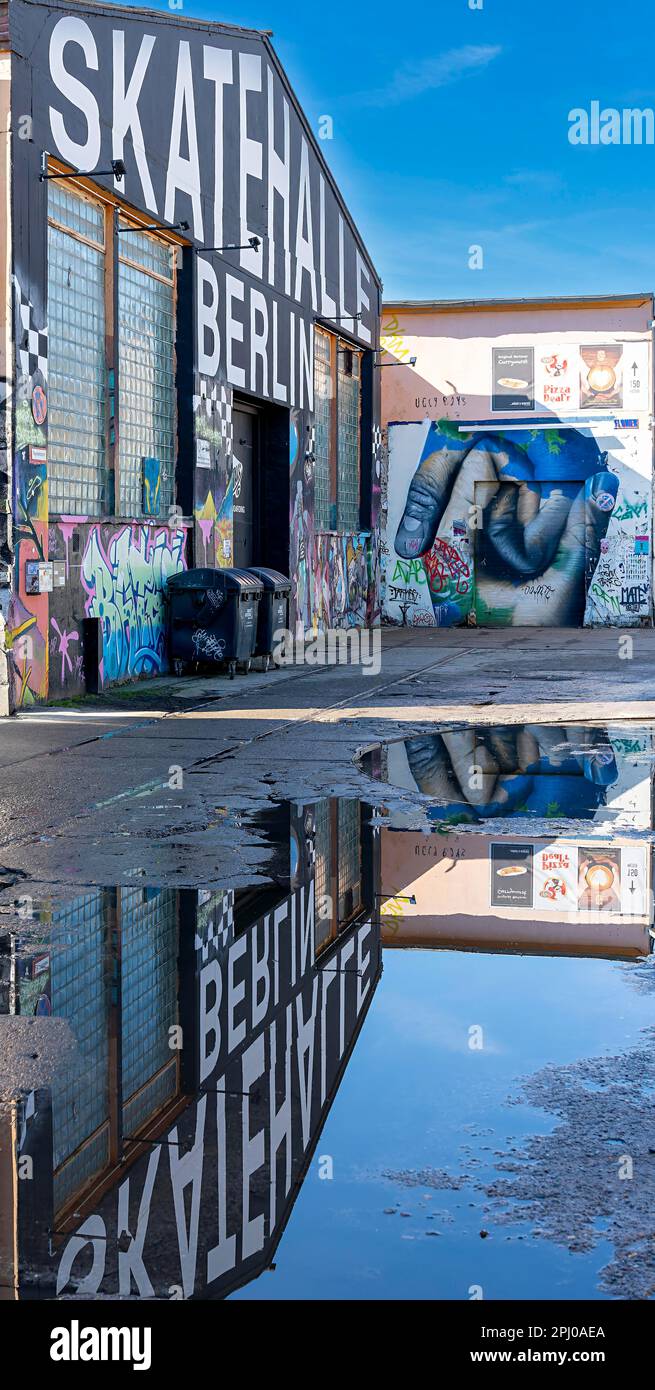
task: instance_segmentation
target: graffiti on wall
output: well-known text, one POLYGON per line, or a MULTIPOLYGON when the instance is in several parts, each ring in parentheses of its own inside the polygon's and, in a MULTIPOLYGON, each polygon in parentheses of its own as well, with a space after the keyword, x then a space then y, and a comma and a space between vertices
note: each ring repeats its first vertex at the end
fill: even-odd
POLYGON ((289 446, 290 487, 290 571, 292 586, 289 619, 290 627, 298 633, 307 631, 316 626, 313 610, 313 573, 315 540, 313 523, 314 511, 314 422, 305 421, 305 413, 295 408, 290 415, 289 446))
MULTIPOLYGON (((6 639, 14 705, 18 708, 47 696, 49 640, 48 627, 49 602, 47 593, 27 593, 26 564, 30 561, 48 561, 48 533, 47 418, 48 332, 43 312, 22 289, 20 278, 14 274, 12 281, 14 315, 16 379, 13 399, 15 439, 13 466, 13 589, 8 605, 6 639)), ((9 561, 12 554, 7 546, 5 558, 9 561)))
POLYGON ((640 481, 625 432, 604 422, 602 438, 591 428, 486 429, 467 433, 444 421, 390 425, 388 508, 383 544, 385 559, 384 615, 389 622, 410 626, 473 623, 502 626, 582 625, 597 622, 634 625, 649 619, 651 599, 649 572, 650 520, 644 490, 632 486, 640 481))
POLYGON ((15 505, 14 544, 15 587, 9 604, 7 639, 14 703, 19 708, 47 695, 49 642, 48 638, 49 598, 47 593, 27 593, 26 566, 29 561, 44 561, 48 559, 48 487, 46 453, 44 447, 27 445, 17 451, 14 462, 15 505))
POLYGON ((370 578, 369 573, 369 532, 358 535, 319 534, 316 538, 313 572, 313 609, 318 630, 348 627, 361 627, 366 625, 370 578))
POLYGON ((196 555, 198 564, 210 567, 230 567, 233 559, 233 515, 231 474, 232 464, 232 391, 226 384, 209 378, 199 377, 199 391, 193 398, 196 461, 195 486, 196 555))
POLYGON ((168 576, 186 568, 185 552, 186 530, 130 524, 116 531, 95 524, 88 530, 80 577, 86 595, 85 616, 99 619, 102 627, 103 651, 101 677, 102 684, 135 676, 159 674, 166 669, 166 614, 164 592, 168 576))

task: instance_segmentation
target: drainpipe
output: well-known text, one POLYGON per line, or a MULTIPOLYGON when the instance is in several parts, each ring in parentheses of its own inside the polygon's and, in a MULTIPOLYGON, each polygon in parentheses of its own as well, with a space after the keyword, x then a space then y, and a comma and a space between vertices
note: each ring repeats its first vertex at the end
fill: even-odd
MULTIPOLYGON (((655 406, 655 319, 651 319, 650 324, 651 338, 649 364, 649 382, 650 392, 648 426, 651 438, 651 493, 650 526, 651 572, 651 610, 653 614, 653 582, 655 578, 655 557, 652 553, 655 545, 655 531, 653 523, 653 504, 655 500, 655 420, 654 416, 655 406)), ((655 613, 651 618, 651 625, 655 625, 655 613)))
POLYGON ((5 622, 1 609, 0 611, 0 718, 8 716, 10 712, 9 703, 9 682, 8 661, 5 646, 5 622))

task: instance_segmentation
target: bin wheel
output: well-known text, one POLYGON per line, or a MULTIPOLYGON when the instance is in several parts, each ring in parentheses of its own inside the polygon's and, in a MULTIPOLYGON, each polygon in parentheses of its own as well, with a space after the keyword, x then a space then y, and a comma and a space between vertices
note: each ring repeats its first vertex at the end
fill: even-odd
POLYGON ((188 663, 180 659, 174 659, 173 666, 174 674, 178 677, 184 676, 188 670, 188 663))
POLYGON ((266 674, 271 666, 271 657, 269 653, 263 657, 263 670, 266 674))
POLYGON ((236 669, 236 661, 233 660, 228 663, 229 676, 232 681, 235 675, 236 669))
POLYGON ((252 665, 252 660, 253 659, 249 658, 243 662, 243 670, 244 674, 248 674, 250 672, 252 665))

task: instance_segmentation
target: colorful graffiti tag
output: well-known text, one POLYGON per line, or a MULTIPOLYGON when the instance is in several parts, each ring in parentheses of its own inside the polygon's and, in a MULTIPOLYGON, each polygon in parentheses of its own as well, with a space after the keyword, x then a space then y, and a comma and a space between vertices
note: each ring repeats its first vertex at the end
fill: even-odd
POLYGON ((49 605, 48 594, 28 594, 25 579, 27 562, 48 560, 48 481, 44 447, 24 445, 15 455, 15 511, 14 546, 15 590, 9 605, 7 636, 10 669, 13 682, 13 697, 16 708, 46 697, 48 688, 48 621, 49 605))
POLYGON ((103 684, 135 676, 157 674, 166 669, 166 622, 164 593, 167 577, 186 567, 185 554, 186 530, 133 524, 108 534, 104 528, 96 524, 89 529, 82 564, 81 579, 86 594, 85 615, 99 619, 102 626, 103 650, 101 680, 103 684))
POLYGON ((636 472, 630 477, 625 454, 625 434, 617 443, 610 424, 603 424, 600 438, 593 428, 488 429, 462 433, 448 421, 390 425, 388 511, 382 549, 386 559, 384 614, 387 620, 403 625, 452 625, 470 622, 494 626, 574 626, 601 621, 633 625, 648 619, 650 611, 649 524, 644 496, 629 503, 625 495, 629 481, 642 481, 636 472))

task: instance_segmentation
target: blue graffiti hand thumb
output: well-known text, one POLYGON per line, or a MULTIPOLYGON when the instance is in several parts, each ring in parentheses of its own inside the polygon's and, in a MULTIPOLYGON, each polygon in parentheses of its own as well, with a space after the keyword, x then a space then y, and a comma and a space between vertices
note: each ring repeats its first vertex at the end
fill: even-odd
MULTIPOLYGON (((398 555, 405 558, 417 557, 429 551, 434 541, 439 523, 446 507, 459 466, 466 453, 471 448, 470 442, 458 449, 445 442, 423 458, 409 486, 405 507, 395 539, 395 548, 398 555)), ((443 437, 437 436, 435 442, 439 445, 443 437)))

